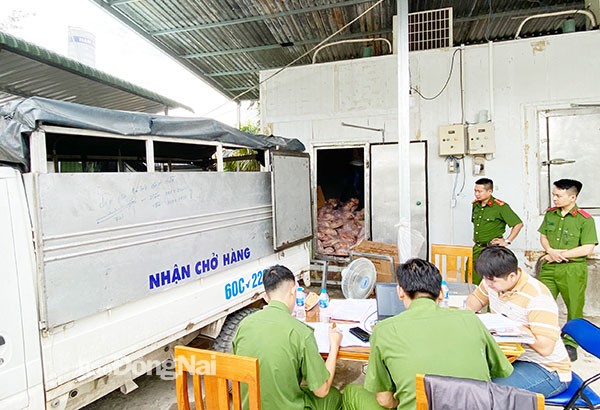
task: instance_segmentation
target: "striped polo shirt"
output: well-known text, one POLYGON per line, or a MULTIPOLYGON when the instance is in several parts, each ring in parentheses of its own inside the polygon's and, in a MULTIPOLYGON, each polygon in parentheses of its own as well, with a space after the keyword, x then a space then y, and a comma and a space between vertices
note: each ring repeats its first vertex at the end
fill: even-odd
POLYGON ((523 271, 519 268, 519 278, 515 286, 511 291, 499 293, 486 285, 486 281, 482 281, 473 294, 478 299, 485 305, 489 304, 491 312, 502 314, 524 325, 528 325, 534 336, 544 336, 557 342, 550 356, 542 356, 528 345, 523 345, 525 351, 518 360, 536 363, 550 371, 556 371, 561 381, 568 383, 571 379, 571 363, 562 339, 558 319, 558 307, 548 288, 539 281, 523 271))

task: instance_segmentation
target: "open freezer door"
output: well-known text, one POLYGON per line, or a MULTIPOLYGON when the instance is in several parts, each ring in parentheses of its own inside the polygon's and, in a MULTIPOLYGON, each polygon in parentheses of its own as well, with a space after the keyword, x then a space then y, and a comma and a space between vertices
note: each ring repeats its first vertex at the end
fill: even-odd
MULTIPOLYGON (((398 239, 399 189, 398 178, 398 144, 375 144, 371 145, 370 161, 371 165, 371 203, 372 209, 371 229, 372 241, 396 244, 398 239)), ((410 169, 411 221, 411 229, 419 234, 425 239, 425 245, 418 249, 413 249, 412 257, 426 258, 429 245, 428 240, 427 160, 427 146, 425 141, 411 141, 409 148, 410 169)))
POLYGON ((274 249, 281 250, 312 238, 310 176, 310 161, 309 154, 303 153, 275 152, 271 152, 271 166, 273 214, 274 249))

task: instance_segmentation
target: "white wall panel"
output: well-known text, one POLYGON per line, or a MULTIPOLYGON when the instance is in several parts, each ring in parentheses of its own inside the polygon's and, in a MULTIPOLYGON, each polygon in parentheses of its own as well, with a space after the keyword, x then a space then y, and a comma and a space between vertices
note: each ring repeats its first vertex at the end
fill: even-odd
MULTIPOLYGON (((541 250, 537 229, 542 218, 537 193, 539 181, 537 110, 569 107, 571 103, 600 102, 600 82, 596 80, 600 69, 600 53, 591 51, 600 49, 600 32, 591 31, 497 43, 493 44, 493 119, 496 127, 497 151, 493 160, 486 162, 486 175, 496 182, 495 195, 509 203, 524 220, 526 226, 512 247, 520 253, 526 250, 541 250)), ((367 137, 371 132, 339 127, 340 122, 380 124, 383 119, 386 141, 397 140, 396 102, 390 91, 396 88, 396 59, 392 56, 379 57, 299 67, 280 73, 277 84, 288 83, 287 87, 310 87, 312 104, 303 102, 305 108, 310 105, 315 108, 312 112, 286 109, 295 105, 290 89, 278 93, 278 87, 266 82, 260 97, 270 103, 261 105, 262 124, 288 122, 287 129, 294 121, 305 129, 307 120, 313 125, 310 139, 294 134, 280 133, 316 143, 338 138, 342 141, 367 137), (301 80, 311 84, 302 85, 301 80)), ((459 60, 458 54, 455 59, 454 72, 446 90, 437 99, 430 101, 411 95, 411 139, 429 140, 430 239, 432 243, 471 244, 472 228, 470 218, 473 185, 476 178, 471 173, 471 157, 465 159, 466 176, 463 193, 457 198, 456 207, 451 208, 451 194, 455 176, 447 173, 444 158, 438 156, 437 132, 439 125, 461 122, 459 60)), ((466 46, 464 55, 465 121, 474 122, 480 110, 490 110, 489 91, 489 45, 466 46)), ((454 48, 410 53, 411 85, 427 96, 434 96, 446 82, 454 48)), ((381 138, 374 131, 372 138, 381 138)), ((462 173, 457 186, 462 185, 462 173)))

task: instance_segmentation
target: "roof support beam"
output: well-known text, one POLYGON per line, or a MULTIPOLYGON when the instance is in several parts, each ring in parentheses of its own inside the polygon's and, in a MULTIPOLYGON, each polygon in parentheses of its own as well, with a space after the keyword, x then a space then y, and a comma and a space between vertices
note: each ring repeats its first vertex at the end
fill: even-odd
MULTIPOLYGON (((365 3, 371 3, 375 0, 349 0, 336 3, 332 3, 323 5, 269 14, 246 17, 238 19, 227 20, 223 21, 192 26, 190 27, 161 30, 148 33, 153 36, 158 36, 177 33, 210 29, 223 27, 254 22, 258 22, 271 19, 309 13, 318 11, 322 11, 334 8, 345 7, 365 3)), ((127 2, 133 0, 115 0, 110 3, 127 2)))
MULTIPOLYGON (((573 4, 569 5, 565 5, 546 7, 536 7, 524 9, 501 12, 494 12, 491 19, 508 18, 513 18, 526 17, 535 14, 542 14, 550 12, 569 10, 583 8, 573 4)), ((458 18, 454 18, 454 24, 480 20, 484 20, 490 18, 488 13, 480 15, 458 18)))
POLYGON ((225 88, 226 91, 232 92, 245 91, 249 89, 251 89, 255 87, 255 85, 251 85, 249 86, 245 86, 229 88, 225 88))
POLYGON ((137 2, 141 0, 108 0, 108 3, 111 7, 116 6, 123 4, 125 4, 137 2))
POLYGON ((265 70, 277 68, 280 68, 280 66, 272 66, 270 67, 264 67, 252 69, 242 70, 227 71, 219 72, 215 72, 205 73, 204 75, 208 77, 217 77, 237 75, 251 74, 256 73, 260 71, 265 70))
MULTIPOLYGON (((188 54, 179 57, 186 59, 193 59, 213 57, 227 55, 231 55, 244 53, 285 48, 278 44, 270 44, 261 46, 234 49, 201 53, 188 54)), ((383 35, 391 33, 393 29, 389 29, 362 33, 354 33, 342 36, 334 37, 336 41, 340 40, 358 38, 379 35, 383 35)), ((295 47, 316 44, 322 41, 322 39, 309 39, 311 40, 306 40, 295 42, 288 48, 295 47)))

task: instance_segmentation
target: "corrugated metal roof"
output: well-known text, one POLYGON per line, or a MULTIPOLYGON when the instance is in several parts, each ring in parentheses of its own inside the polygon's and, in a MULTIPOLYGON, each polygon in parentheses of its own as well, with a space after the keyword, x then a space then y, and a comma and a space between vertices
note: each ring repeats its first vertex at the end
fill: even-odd
MULTIPOLYGON (((370 12, 334 37, 330 41, 355 38, 385 38, 392 41, 392 18, 396 11, 396 0, 278 0, 91 0, 105 9, 232 99, 247 89, 244 99, 258 99, 258 74, 260 70, 282 67, 299 58, 295 65, 310 64, 312 55, 300 57, 316 45, 350 22, 368 8, 377 4, 370 12)), ((560 10, 584 8, 583 1, 565 0, 408 0, 410 13, 453 6, 455 45, 480 43, 489 40, 499 41, 513 38, 520 23, 526 16, 560 10)), ((373 55, 387 54, 389 48, 381 42, 341 44, 319 52, 319 63, 361 57, 363 45, 373 45, 373 55)), ((561 22, 568 16, 532 20, 524 27, 521 37, 558 33, 561 22)), ((585 29, 585 21, 581 15, 574 15, 578 30, 585 29)))
POLYGON ((65 57, 0 31, 0 103, 17 98, 37 96, 106 108, 122 110, 155 113, 164 111, 165 107, 174 108, 180 107, 192 111, 192 109, 180 103, 65 57))

